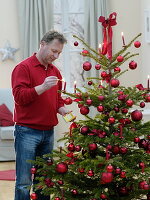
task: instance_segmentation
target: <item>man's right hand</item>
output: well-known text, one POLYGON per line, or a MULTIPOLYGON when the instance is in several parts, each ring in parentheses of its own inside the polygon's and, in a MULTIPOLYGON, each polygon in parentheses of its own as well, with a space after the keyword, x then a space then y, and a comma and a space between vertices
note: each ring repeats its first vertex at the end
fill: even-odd
POLYGON ((58 81, 58 77, 54 76, 48 76, 50 77, 46 77, 44 81, 41 85, 35 87, 35 89, 38 95, 42 94, 44 92, 54 86, 57 85, 58 81))

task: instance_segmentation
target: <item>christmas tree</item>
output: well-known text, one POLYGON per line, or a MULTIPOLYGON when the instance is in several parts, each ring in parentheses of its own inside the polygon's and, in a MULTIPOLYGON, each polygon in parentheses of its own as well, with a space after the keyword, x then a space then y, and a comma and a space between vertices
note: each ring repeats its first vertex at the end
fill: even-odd
MULTIPOLYGON (((130 200, 145 199, 150 200, 150 122, 143 122, 142 108, 144 108, 146 103, 150 102, 149 85, 146 89, 141 84, 131 87, 125 87, 120 85, 119 77, 128 70, 121 70, 121 66, 124 62, 129 61, 129 70, 135 70, 138 64, 131 58, 139 54, 131 54, 128 50, 133 44, 135 48, 139 48, 141 44, 137 39, 141 34, 137 35, 129 44, 123 46, 121 50, 112 56, 112 26, 116 25, 116 13, 112 13, 107 20, 101 16, 99 20, 103 27, 103 45, 98 51, 93 49, 84 41, 76 36, 74 36, 76 40, 75 47, 81 42, 85 47, 80 54, 86 58, 90 58, 96 61, 95 69, 89 61, 83 62, 83 68, 85 71, 94 70, 99 70, 100 77, 89 77, 87 82, 89 86, 85 86, 86 91, 81 91, 78 87, 75 94, 64 92, 68 96, 64 101, 66 105, 70 105, 74 100, 78 105, 80 113, 85 116, 85 120, 71 122, 70 131, 61 139, 65 141, 65 146, 53 151, 51 155, 46 155, 42 158, 37 157, 36 161, 32 161, 35 167, 31 169, 32 176, 36 173, 36 178, 39 182, 33 186, 35 191, 40 188, 42 193, 46 195, 51 194, 51 199, 56 200, 98 200, 102 199, 115 200, 130 200), (90 118, 90 109, 95 107, 95 116, 90 118)), ((36 193, 31 193, 31 199, 37 199, 36 193)))

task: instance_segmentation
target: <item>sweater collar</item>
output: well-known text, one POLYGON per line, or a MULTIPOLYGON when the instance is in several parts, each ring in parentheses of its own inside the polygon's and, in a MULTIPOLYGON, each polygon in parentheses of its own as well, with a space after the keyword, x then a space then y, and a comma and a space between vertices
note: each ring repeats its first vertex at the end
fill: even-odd
MULTIPOLYGON (((45 66, 40 63, 36 56, 36 54, 35 52, 32 56, 32 65, 36 67, 39 66, 41 66, 45 68, 45 66)), ((48 67, 53 68, 53 64, 48 64, 48 67)))

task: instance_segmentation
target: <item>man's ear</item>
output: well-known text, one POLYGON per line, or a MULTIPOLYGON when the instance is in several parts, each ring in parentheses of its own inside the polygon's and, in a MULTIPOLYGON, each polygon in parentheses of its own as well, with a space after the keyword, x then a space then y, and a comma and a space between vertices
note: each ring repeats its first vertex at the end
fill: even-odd
POLYGON ((44 46, 45 45, 45 41, 41 41, 40 43, 40 47, 44 46))

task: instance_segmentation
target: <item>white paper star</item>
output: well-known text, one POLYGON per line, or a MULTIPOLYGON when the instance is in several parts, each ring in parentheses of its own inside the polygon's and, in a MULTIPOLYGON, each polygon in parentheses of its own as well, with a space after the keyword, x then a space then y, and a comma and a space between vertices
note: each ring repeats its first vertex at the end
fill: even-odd
POLYGON ((2 57, 2 61, 4 61, 8 59, 14 60, 14 55, 19 49, 20 48, 15 49, 17 48, 12 48, 9 41, 7 41, 4 48, 0 48, 0 52, 3 56, 2 57))

